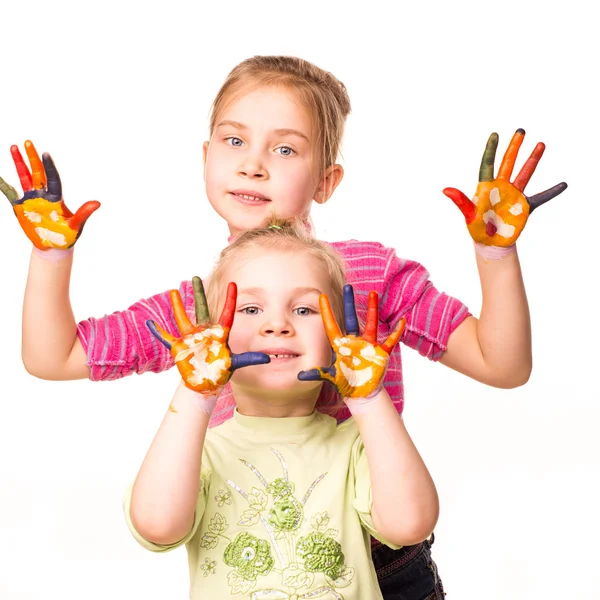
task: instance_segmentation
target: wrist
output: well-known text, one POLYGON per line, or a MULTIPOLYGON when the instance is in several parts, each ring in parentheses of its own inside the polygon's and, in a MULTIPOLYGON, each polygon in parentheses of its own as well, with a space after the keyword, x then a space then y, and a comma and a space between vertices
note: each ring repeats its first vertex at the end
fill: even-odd
POLYGON ((45 260, 57 263, 67 258, 72 256, 74 251, 74 245, 67 249, 49 248, 42 250, 34 245, 33 248, 33 253, 45 260))
POLYGON ((516 252, 516 246, 515 244, 505 247, 487 245, 476 242, 474 242, 475 251, 478 255, 487 260, 500 260, 516 252))
POLYGON ((203 413, 210 416, 215 406, 222 389, 209 393, 200 393, 188 387, 182 379, 179 385, 169 408, 170 411, 177 413, 186 409, 203 413))
POLYGON ((346 397, 343 400, 353 416, 361 415, 369 411, 374 405, 379 403, 386 394, 382 383, 376 389, 367 396, 362 398, 346 397))

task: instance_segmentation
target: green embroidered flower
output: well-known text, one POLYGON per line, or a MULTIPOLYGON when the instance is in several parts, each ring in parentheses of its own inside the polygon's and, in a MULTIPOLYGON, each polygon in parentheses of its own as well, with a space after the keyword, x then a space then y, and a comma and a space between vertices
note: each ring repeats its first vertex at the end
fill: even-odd
POLYGON ((305 569, 309 572, 320 572, 324 573, 332 579, 337 579, 343 570, 345 558, 339 543, 332 538, 325 535, 319 532, 312 532, 308 536, 301 538, 298 542, 296 549, 299 556, 303 558, 305 569))
POLYGON ((255 581, 258 575, 267 575, 272 569, 274 563, 269 544, 266 540, 259 539, 252 535, 244 532, 237 535, 234 541, 229 544, 225 550, 224 555, 224 560, 227 565, 236 568, 239 574, 247 580, 255 581))
POLYGON ((294 483, 286 480, 282 478, 278 478, 271 483, 267 486, 267 492, 275 497, 275 500, 286 497, 293 493, 295 488, 294 483))
POLYGON ((273 508, 269 511, 269 522, 274 526, 276 530, 283 531, 292 531, 298 528, 302 521, 302 506, 292 497, 288 497, 274 504, 273 508))
POLYGON ((232 503, 232 495, 230 491, 226 491, 220 488, 218 493, 215 497, 216 502, 218 503, 218 507, 222 507, 224 504, 231 505, 232 503))
POLYGON ((210 558, 206 558, 204 564, 200 565, 200 567, 203 572, 204 577, 206 577, 211 574, 215 574, 217 565, 216 561, 212 561, 210 558))

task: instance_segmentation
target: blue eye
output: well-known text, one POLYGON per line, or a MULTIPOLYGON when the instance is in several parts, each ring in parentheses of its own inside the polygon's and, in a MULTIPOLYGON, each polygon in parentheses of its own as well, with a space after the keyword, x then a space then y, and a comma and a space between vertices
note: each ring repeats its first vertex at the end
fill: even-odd
POLYGON ((277 147, 276 151, 280 151, 278 153, 283 156, 292 156, 297 153, 291 148, 286 146, 282 146, 278 148, 277 147))
POLYGON ((315 313, 311 308, 305 307, 298 307, 292 311, 294 315, 295 314, 301 316, 308 316, 315 313))
POLYGON ((228 144, 235 147, 239 147, 243 145, 243 141, 239 138, 235 137, 229 137, 225 139, 228 143, 228 144))
POLYGON ((255 315, 259 314, 263 311, 261 309, 255 306, 249 306, 241 309, 239 312, 244 313, 242 314, 255 315))

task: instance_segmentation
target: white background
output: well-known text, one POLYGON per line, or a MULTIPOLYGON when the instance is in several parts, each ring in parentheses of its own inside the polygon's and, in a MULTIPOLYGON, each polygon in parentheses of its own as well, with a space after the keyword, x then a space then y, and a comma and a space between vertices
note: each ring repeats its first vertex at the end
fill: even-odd
MULTIPOLYGON (((40 152, 50 150, 61 173, 66 204, 74 210, 89 198, 102 201, 77 244, 71 296, 77 319, 106 314, 208 271, 227 237, 226 225, 211 211, 202 186, 201 145, 206 138, 209 104, 232 66, 254 54, 297 54, 333 72, 347 85, 353 104, 343 151, 346 177, 329 204, 312 212, 321 239, 375 239, 397 248, 398 255, 423 262, 438 288, 461 299, 478 316, 481 297, 472 246, 459 211, 440 191, 450 185, 474 193, 481 154, 492 130, 500 134, 499 157, 518 126, 527 130, 518 169, 538 140, 547 143, 546 153, 526 190, 530 195, 565 180, 569 190, 534 213, 518 245, 532 312, 535 369, 527 386, 509 391, 487 388, 405 349, 406 421, 438 485, 442 507, 434 554, 450 599, 584 599, 600 597, 598 486, 600 467, 597 348, 599 343, 598 308, 599 154, 598 29, 591 2, 397 2, 386 9, 383 2, 233 2, 5 2, 0 17, 0 175, 19 187, 8 147, 32 139, 40 152), (183 238, 187 253, 174 255, 170 241, 183 238)), ((185 550, 155 556, 138 546, 126 529, 121 510, 122 493, 139 466, 179 379, 176 370, 107 383, 40 381, 25 373, 20 357, 20 312, 31 247, 3 199, 0 212, 2 343, 0 347, 0 599, 7 600, 186 599, 188 580, 185 550)))

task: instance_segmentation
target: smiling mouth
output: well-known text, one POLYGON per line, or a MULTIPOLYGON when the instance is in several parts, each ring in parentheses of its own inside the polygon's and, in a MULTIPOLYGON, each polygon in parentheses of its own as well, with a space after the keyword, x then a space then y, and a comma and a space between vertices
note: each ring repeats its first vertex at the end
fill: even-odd
POLYGON ((294 354, 268 354, 272 361, 273 360, 290 359, 296 358, 300 355, 294 354))
POLYGON ((232 192, 230 192, 233 196, 239 200, 243 201, 244 203, 255 204, 261 204, 272 201, 265 197, 251 194, 232 192))

